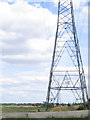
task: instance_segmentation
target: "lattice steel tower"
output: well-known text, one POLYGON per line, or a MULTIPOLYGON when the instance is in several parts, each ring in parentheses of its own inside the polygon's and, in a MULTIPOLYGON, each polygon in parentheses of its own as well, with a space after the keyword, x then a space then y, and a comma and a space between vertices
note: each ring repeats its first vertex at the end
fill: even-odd
POLYGON ((83 65, 80 52, 79 43, 76 30, 74 16, 74 12, 73 7, 72 0, 59 0, 58 5, 58 18, 56 35, 54 48, 52 62, 50 73, 49 85, 48 87, 47 98, 46 102, 48 106, 48 103, 63 103, 67 102, 69 103, 73 102, 80 103, 85 103, 88 99, 88 95, 86 85, 84 72, 83 65))

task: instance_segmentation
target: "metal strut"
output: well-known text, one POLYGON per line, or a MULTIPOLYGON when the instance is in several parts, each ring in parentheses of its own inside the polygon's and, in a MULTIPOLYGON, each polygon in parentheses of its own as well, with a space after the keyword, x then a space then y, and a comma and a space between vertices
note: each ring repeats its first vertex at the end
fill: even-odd
MULTIPOLYGON (((63 91, 68 91, 69 94, 70 89, 73 95, 73 97, 72 95, 73 101, 71 102, 83 103, 87 102, 88 98, 88 96, 86 84, 85 77, 82 60, 80 51, 79 42, 77 35, 75 24, 74 13, 73 7, 72 0, 59 0, 58 5, 58 14, 57 27, 55 41, 53 54, 51 67, 49 81, 47 96, 46 101, 46 109, 48 109, 48 105, 51 103, 56 103, 58 100, 60 98, 60 101, 64 102, 65 99, 61 99, 63 98, 58 95, 62 96, 58 93, 63 93, 61 94, 65 96, 67 95, 64 95, 63 91)), ((70 97, 71 99, 71 95, 70 93, 70 97)))

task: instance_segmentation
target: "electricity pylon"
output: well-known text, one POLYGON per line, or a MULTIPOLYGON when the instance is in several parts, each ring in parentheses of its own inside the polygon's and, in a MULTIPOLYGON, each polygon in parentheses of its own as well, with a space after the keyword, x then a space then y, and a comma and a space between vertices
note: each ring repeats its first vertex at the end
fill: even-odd
POLYGON ((86 86, 85 77, 82 60, 80 51, 79 42, 76 30, 74 17, 74 13, 72 0, 59 0, 58 5, 58 18, 56 34, 54 49, 53 54, 52 63, 50 73, 49 83, 46 102, 47 103, 46 105, 47 107, 49 103, 59 103, 59 100, 63 101, 61 102, 63 103, 64 101, 69 103, 73 102, 78 103, 85 103, 88 99, 88 95, 86 86))

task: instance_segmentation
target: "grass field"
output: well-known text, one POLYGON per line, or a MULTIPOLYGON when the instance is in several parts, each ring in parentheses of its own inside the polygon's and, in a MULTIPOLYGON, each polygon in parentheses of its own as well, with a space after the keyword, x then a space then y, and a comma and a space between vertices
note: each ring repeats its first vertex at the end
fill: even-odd
MULTIPOLYGON (((4 104, 3 106, 2 104, 2 113, 6 113, 21 112, 46 112, 45 107, 37 106, 27 105, 21 104, 23 105, 14 104, 16 105, 10 104, 12 105, 8 104, 4 104)), ((41 119, 27 118, 4 118, 1 120, 89 120, 90 119, 90 115, 88 119, 88 117, 84 118, 51 118, 41 119)), ((69 106, 61 106, 63 107, 57 106, 58 107, 49 108, 49 110, 47 111, 53 112, 68 111, 75 111, 76 110, 81 106, 77 105, 73 105, 69 106)))
MULTIPOLYGON (((11 104, 12 105, 8 104, 10 105, 7 104, 6 105, 2 105, 2 113, 6 113, 19 112, 38 112, 39 109, 39 112, 46 112, 45 107, 38 106, 26 105, 22 104, 24 105, 17 105, 19 104, 15 105, 11 104)), ((30 118, 4 118, 1 120, 90 120, 90 115, 89 117, 83 118, 51 118, 41 119, 39 118, 40 119, 30 118)), ((79 107, 79 105, 73 105, 71 106, 65 106, 59 107, 61 106, 54 107, 48 110, 48 111, 53 112, 57 112, 55 111, 59 112, 60 110, 63 111, 74 111, 78 109, 79 107)))
POLYGON ((1 120, 89 120, 90 118, 86 117, 87 118, 52 118, 40 119, 28 118, 4 118, 1 120))
MULTIPOLYGON (((2 112, 4 113, 17 112, 46 112, 46 111, 45 107, 37 106, 27 105, 22 105, 24 104, 20 105, 17 105, 19 104, 15 105, 10 104, 12 105, 7 104, 9 105, 2 105, 2 112)), ((60 107, 60 106, 49 108, 48 111, 53 112, 67 111, 74 111, 78 109, 80 105, 72 105, 70 106, 64 106, 60 107)))
POLYGON ((63 107, 58 106, 50 109, 51 112, 55 112, 64 111, 74 111, 78 109, 79 105, 73 105, 71 106, 61 106, 63 107))
POLYGON ((3 113, 14 112, 38 112, 38 110, 41 112, 45 112, 45 107, 36 106, 26 105, 2 105, 2 111, 3 113))

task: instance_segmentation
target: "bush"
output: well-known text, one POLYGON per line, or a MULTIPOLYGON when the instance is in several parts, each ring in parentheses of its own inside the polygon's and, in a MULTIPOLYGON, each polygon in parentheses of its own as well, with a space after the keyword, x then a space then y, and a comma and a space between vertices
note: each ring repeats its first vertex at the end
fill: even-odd
POLYGON ((71 106, 70 102, 69 104, 68 102, 68 106, 71 106))
POLYGON ((76 109, 79 110, 86 110, 88 108, 82 104, 76 109))

